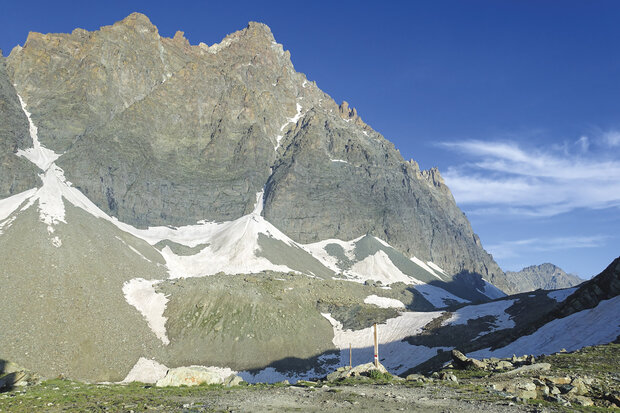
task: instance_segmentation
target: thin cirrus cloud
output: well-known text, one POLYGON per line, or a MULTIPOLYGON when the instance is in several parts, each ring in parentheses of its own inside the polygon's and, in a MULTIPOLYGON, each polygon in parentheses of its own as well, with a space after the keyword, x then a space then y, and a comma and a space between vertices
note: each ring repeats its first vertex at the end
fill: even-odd
MULTIPOLYGON (((576 154, 556 151, 526 150, 514 142, 483 141, 477 140, 443 143, 442 146, 468 156, 471 160, 461 165, 450 167, 443 176, 459 205, 466 205, 469 212, 474 214, 505 213, 532 216, 552 216, 581 208, 598 209, 613 207, 620 207, 620 153, 614 157, 609 153, 615 151, 588 150, 587 140, 582 137, 578 142, 582 150, 576 154)), ((612 146, 615 134, 609 138, 604 136, 607 146, 612 146)))
POLYGON ((593 236, 579 236, 563 237, 541 238, 534 238, 519 240, 507 241, 487 246, 486 249, 492 254, 495 259, 505 259, 517 257, 534 252, 541 252, 571 249, 594 248, 603 246, 608 237, 603 235, 597 235, 593 236))

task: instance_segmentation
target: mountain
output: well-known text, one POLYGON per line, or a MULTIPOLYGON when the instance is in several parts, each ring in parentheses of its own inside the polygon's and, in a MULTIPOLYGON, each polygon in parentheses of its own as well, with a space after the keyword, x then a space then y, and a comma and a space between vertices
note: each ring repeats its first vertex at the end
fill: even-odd
POLYGON ((524 268, 520 271, 516 272, 507 271, 505 274, 507 279, 514 287, 510 289, 510 293, 516 293, 532 291, 538 289, 550 290, 554 289, 569 288, 581 284, 584 280, 573 274, 568 274, 558 267, 549 263, 545 263, 540 265, 535 265, 524 268))
POLYGON ((16 47, 7 59, 9 77, 30 111, 42 145, 64 156, 57 161, 69 181, 106 213, 139 228, 162 225, 187 226, 200 221, 232 221, 253 211, 257 193, 264 190, 263 217, 296 242, 310 243, 332 238, 348 240, 367 234, 379 237, 407 255, 436 263, 450 274, 478 274, 500 288, 507 286, 503 272, 485 251, 436 170, 420 171, 415 162, 406 162, 392 144, 363 122, 356 111, 344 103, 340 106, 292 66, 289 53, 278 44, 267 26, 251 22, 246 29, 233 33, 218 44, 191 46, 180 31, 171 39, 162 38, 146 16, 135 13, 120 22, 91 33, 77 28, 70 34, 30 34, 23 47, 16 47))
POLYGON ((501 291, 512 286, 482 245, 436 169, 421 171, 415 161, 405 161, 391 143, 365 123, 346 102, 339 105, 292 67, 289 54, 276 42, 268 27, 256 22, 213 45, 191 46, 180 31, 171 39, 161 37, 146 16, 134 13, 124 20, 93 32, 77 29, 70 34, 30 34, 23 47, 18 46, 0 64, 0 169, 0 281, 6 294, 0 304, 0 359, 11 360, 46 377, 64 376, 90 381, 119 381, 151 359, 170 367, 201 365, 234 369, 250 381, 319 376, 341 364, 351 343, 356 361, 371 357, 371 324, 380 323, 384 364, 398 374, 464 342, 488 343, 501 331, 533 321, 524 309, 539 308, 545 313, 558 302, 545 291, 509 298, 501 291), (446 327, 439 341, 422 333, 446 327))

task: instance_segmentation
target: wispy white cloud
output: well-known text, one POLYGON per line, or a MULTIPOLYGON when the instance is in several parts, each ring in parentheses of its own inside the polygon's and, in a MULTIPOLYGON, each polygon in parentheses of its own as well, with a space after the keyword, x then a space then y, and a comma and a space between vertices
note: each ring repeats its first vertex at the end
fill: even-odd
POLYGON ((446 143, 442 144, 446 148, 460 152, 469 157, 469 161, 457 166, 449 168, 443 175, 457 202, 462 205, 467 205, 467 210, 473 214, 497 212, 503 214, 508 213, 537 216, 551 216, 580 208, 597 209, 620 206, 620 154, 596 153, 589 151, 590 141, 586 136, 576 142, 581 150, 576 154, 554 150, 528 150, 513 142, 482 141, 476 140, 446 143))
POLYGON ((608 131, 603 134, 603 141, 607 146, 612 147, 620 147, 620 131, 611 130, 613 131, 608 131))
POLYGON ((535 252, 539 252, 563 250, 589 248, 597 248, 603 246, 609 237, 602 235, 596 235, 592 236, 580 236, 558 237, 534 238, 501 242, 493 245, 489 245, 485 248, 492 254, 495 259, 504 259, 523 256, 535 252))

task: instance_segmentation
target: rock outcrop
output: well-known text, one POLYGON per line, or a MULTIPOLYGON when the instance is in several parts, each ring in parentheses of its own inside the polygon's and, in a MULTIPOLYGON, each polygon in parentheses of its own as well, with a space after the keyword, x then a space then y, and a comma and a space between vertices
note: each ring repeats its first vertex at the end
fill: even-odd
POLYGON ((15 90, 7 75, 5 59, 0 52, 0 199, 28 190, 40 183, 37 173, 36 167, 26 160, 16 155, 20 149, 25 149, 32 146, 32 141, 30 137, 28 120, 23 112, 15 90))

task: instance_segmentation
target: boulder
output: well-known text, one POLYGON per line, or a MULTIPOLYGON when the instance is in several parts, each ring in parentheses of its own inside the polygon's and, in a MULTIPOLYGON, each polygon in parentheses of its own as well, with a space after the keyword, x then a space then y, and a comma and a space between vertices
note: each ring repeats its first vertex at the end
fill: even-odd
POLYGON ((592 406, 594 405, 593 401, 589 398, 584 396, 578 395, 570 397, 572 398, 569 399, 574 403, 578 405, 585 406, 592 406))
POLYGON ((225 379, 224 378, 223 385, 226 387, 231 387, 238 386, 245 381, 240 377, 236 375, 232 374, 225 379))
POLYGON ((460 369, 480 369, 484 370, 488 368, 488 366, 485 362, 475 359, 466 357, 463 353, 458 350, 454 349, 451 353, 454 367, 460 369))
POLYGON ((5 362, 5 363, 0 374, 0 390, 7 389, 18 386, 26 386, 39 383, 41 379, 38 375, 12 362, 5 362))
POLYGON ((193 386, 203 384, 223 384, 224 380, 221 372, 207 367, 199 366, 192 366, 188 367, 181 367, 170 369, 164 378, 157 381, 156 387, 177 386, 185 385, 188 386, 193 386))
POLYGON ((506 360, 501 360, 496 363, 495 368, 497 370, 508 370, 513 368, 514 367, 512 363, 506 360))
POLYGON ((501 375, 510 376, 524 374, 528 374, 533 372, 546 371, 550 370, 551 366, 549 363, 534 363, 536 364, 526 365, 522 366, 513 370, 501 373, 501 375))

